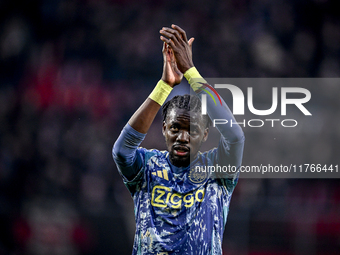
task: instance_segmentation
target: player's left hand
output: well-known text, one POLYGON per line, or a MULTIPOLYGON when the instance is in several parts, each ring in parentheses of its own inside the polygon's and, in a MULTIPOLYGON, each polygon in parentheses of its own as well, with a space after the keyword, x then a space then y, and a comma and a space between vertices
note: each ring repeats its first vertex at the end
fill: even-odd
POLYGON ((192 44, 195 38, 190 38, 189 42, 187 39, 186 33, 183 29, 176 25, 172 25, 171 28, 163 27, 160 31, 161 36, 160 39, 164 42, 168 44, 171 48, 175 57, 178 69, 183 73, 184 73, 189 69, 194 66, 192 58, 192 44))

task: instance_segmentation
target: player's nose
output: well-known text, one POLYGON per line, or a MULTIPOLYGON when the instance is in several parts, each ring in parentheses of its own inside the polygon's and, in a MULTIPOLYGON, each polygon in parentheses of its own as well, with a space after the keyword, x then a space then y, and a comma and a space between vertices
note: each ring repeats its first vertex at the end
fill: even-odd
POLYGON ((182 143, 188 143, 189 141, 190 136, 188 131, 182 130, 180 131, 179 132, 177 137, 177 141, 181 142, 182 143))

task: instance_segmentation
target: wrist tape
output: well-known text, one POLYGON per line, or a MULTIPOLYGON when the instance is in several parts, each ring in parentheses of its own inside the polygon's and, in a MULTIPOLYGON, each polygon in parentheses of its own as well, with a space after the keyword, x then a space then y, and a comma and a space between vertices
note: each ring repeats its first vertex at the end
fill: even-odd
POLYGON ((165 101, 171 92, 173 88, 171 87, 166 83, 162 80, 160 80, 157 84, 156 86, 149 96, 149 98, 156 102, 157 103, 162 106, 165 101))
POLYGON ((202 84, 207 83, 199 73, 195 67, 191 67, 191 68, 187 70, 184 74, 184 76, 187 80, 194 91, 196 92, 200 91, 200 87, 202 87, 202 84))

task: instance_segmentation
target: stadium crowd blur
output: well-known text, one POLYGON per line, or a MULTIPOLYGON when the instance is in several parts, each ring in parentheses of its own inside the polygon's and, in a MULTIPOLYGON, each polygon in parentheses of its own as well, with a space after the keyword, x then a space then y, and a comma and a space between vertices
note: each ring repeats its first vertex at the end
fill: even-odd
MULTIPOLYGON (((189 36, 194 36, 194 62, 204 77, 340 77, 340 26, 339 11, 335 6, 336 1, 322 0, 295 1, 243 0, 213 1, 99 0, 42 0, 38 1, 0 1, 0 254, 131 254, 134 226, 132 200, 118 173, 111 156, 112 145, 130 116, 147 96, 161 76, 162 68, 161 43, 158 30, 173 23, 183 26, 189 36)), ((339 254, 340 246, 340 188, 338 179, 241 179, 233 197, 223 245, 225 254, 339 254)), ((302 163, 325 162, 338 164, 340 129, 340 86, 329 86, 326 90, 313 88, 312 95, 318 96, 319 106, 311 104, 323 117, 306 129, 298 129, 287 138, 283 135, 265 132, 261 129, 244 128, 247 139, 243 164, 248 165, 260 165, 264 159, 273 164, 288 164, 297 159, 302 163)), ((160 127, 161 120, 159 116, 142 146, 165 149, 160 127)))

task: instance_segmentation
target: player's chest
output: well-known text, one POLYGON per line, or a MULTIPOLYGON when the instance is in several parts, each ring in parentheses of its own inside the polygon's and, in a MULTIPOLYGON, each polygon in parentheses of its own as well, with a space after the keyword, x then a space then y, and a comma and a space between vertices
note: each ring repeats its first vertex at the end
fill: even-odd
POLYGON ((145 193, 143 194, 147 195, 146 199, 150 201, 150 205, 159 212, 180 211, 190 210, 199 207, 203 207, 211 203, 212 199, 217 193, 217 186, 215 187, 214 182, 209 179, 208 173, 198 171, 198 168, 194 165, 186 169, 180 174, 176 174, 166 160, 154 157, 150 159, 147 165, 148 167, 145 174, 146 181, 143 188, 145 193))

